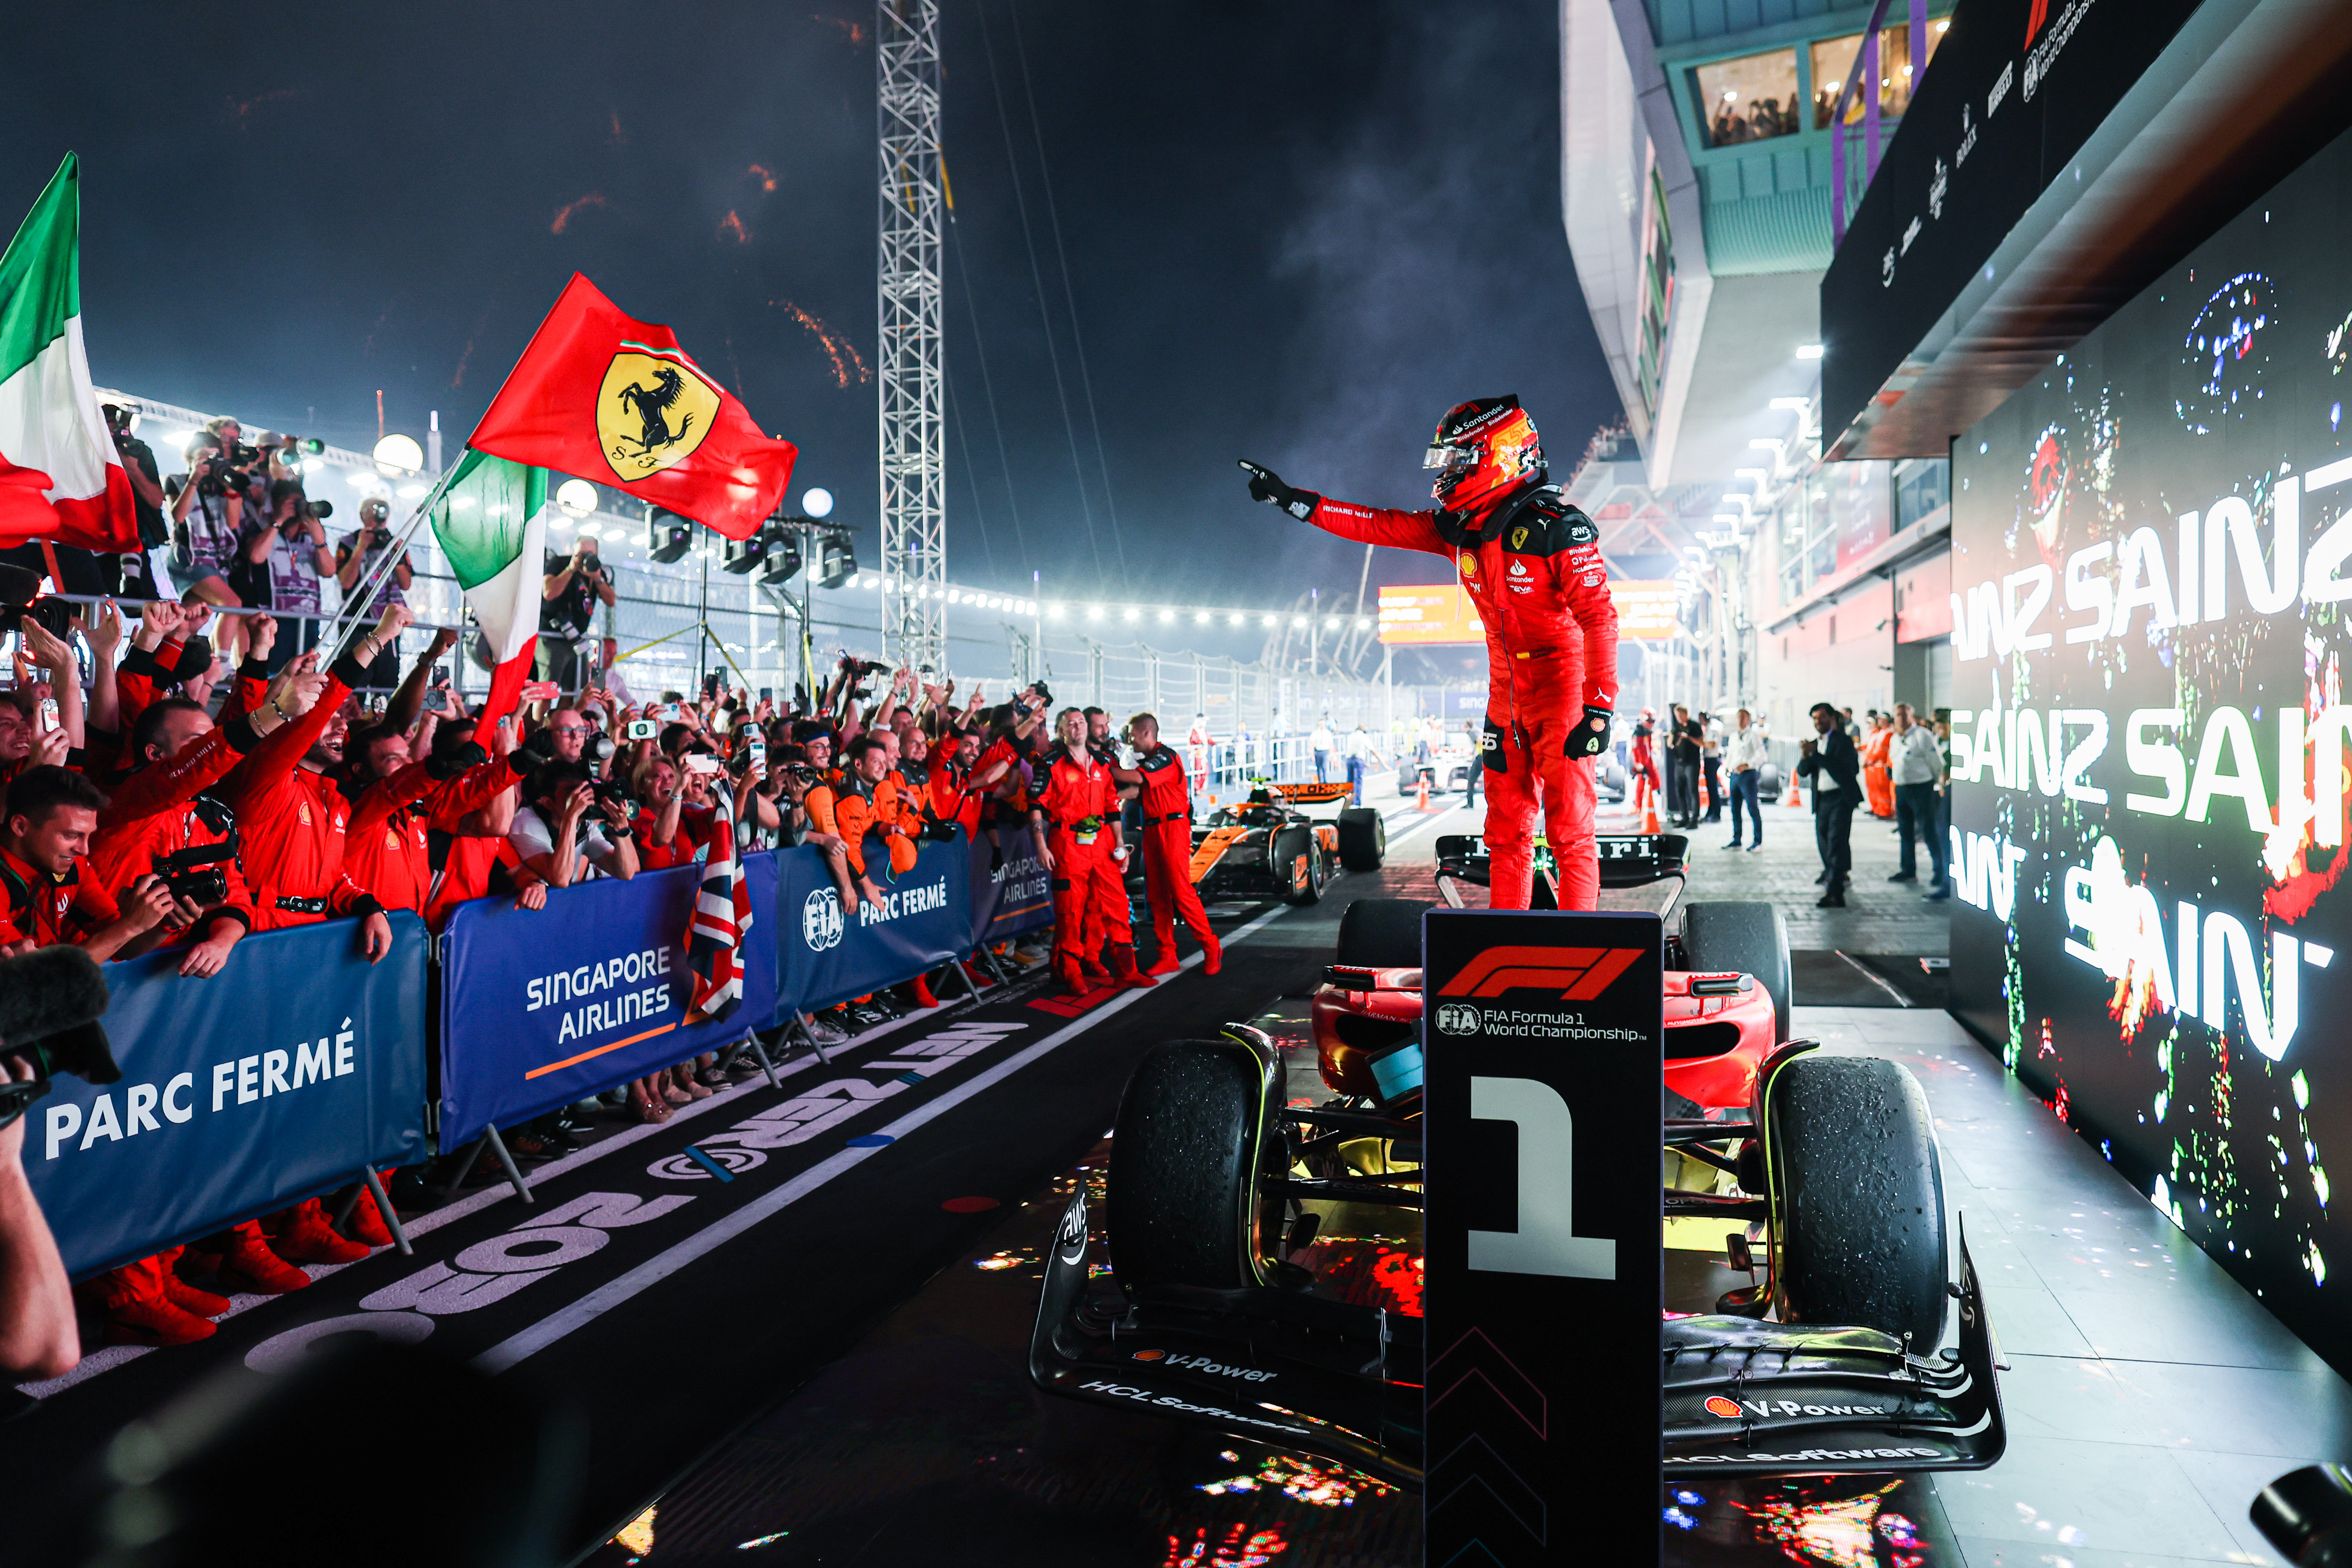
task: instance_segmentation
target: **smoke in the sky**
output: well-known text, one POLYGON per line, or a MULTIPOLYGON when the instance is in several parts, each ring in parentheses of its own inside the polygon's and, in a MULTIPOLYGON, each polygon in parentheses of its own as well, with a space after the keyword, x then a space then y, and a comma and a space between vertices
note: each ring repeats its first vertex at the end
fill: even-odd
POLYGON ((1617 416, 1617 398, 1597 359, 1559 221, 1558 72, 1554 52, 1529 50, 1529 30, 1515 7, 1440 11, 1407 3, 1384 6, 1389 43, 1381 77, 1363 95, 1376 109, 1353 128, 1285 234, 1278 268, 1303 282, 1309 310, 1297 332, 1298 362, 1317 371, 1281 460, 1296 479, 1388 505, 1430 505, 1420 456, 1442 413, 1464 399, 1517 393, 1536 421, 1561 477, 1598 425, 1617 416))

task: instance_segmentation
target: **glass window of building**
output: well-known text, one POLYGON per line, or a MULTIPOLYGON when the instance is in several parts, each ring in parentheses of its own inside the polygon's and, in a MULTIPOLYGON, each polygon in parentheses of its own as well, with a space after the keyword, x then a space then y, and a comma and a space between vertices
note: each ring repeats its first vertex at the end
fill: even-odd
POLYGON ((1703 133, 1708 147, 1718 147, 1793 134, 1800 127, 1797 58, 1793 48, 1718 61, 1695 68, 1691 74, 1703 133))
MULTIPOLYGON (((1838 97, 1853 68, 1864 35, 1857 34, 1816 41, 1811 47, 1814 129, 1827 128, 1838 97)), ((1883 28, 1880 36, 1879 84, 1880 111, 1883 117, 1899 117, 1907 108, 1916 74, 1910 44, 1908 25, 1883 28)), ((1927 56, 1929 59, 1949 23, 1939 19, 1928 25, 1927 56)), ((1864 105, 1860 91, 1847 105, 1846 123, 1858 124, 1864 120, 1864 105)))

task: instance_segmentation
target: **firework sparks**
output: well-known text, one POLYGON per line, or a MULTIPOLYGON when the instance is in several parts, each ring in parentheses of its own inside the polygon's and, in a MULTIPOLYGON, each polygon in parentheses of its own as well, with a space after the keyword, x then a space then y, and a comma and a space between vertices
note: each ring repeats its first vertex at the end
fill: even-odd
POLYGON ((774 192, 777 183, 776 176, 765 167, 755 163, 750 166, 747 172, 749 176, 759 181, 763 192, 774 192))
POLYGON ((599 208, 606 205, 606 199, 602 193, 593 191, 560 208, 551 222, 550 232, 554 235, 563 235, 575 213, 591 207, 599 208))
POLYGON ((608 110, 609 121, 609 143, 614 145, 627 145, 628 138, 618 118, 617 110, 608 110))
POLYGON ((816 16, 813 16, 812 20, 839 29, 848 42, 854 46, 862 44, 865 40, 865 29, 861 24, 847 19, 816 16))
POLYGON ((227 100, 229 109, 240 130, 247 129, 251 112, 260 106, 273 102, 288 100, 301 96, 303 89, 289 88, 272 90, 248 100, 240 100, 234 98, 227 100))
POLYGON ((719 237, 731 237, 739 244, 748 243, 751 237, 736 212, 730 209, 719 223, 718 231, 719 237))
POLYGON ((783 309, 801 325, 816 337, 831 362, 837 385, 846 388, 853 379, 861 384, 870 381, 871 372, 853 344, 845 337, 837 334, 819 318, 787 300, 771 300, 769 304, 783 309))

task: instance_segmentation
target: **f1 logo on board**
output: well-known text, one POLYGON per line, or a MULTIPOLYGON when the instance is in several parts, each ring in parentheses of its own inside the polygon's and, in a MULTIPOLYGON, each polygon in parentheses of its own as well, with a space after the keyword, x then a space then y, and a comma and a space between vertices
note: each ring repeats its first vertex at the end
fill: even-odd
POLYGON ((1587 1001, 1597 998, 1643 953, 1640 949, 1561 948, 1540 946, 1498 946, 1483 952, 1441 989, 1440 995, 1496 998, 1513 989, 1558 990, 1562 1001, 1587 1001))

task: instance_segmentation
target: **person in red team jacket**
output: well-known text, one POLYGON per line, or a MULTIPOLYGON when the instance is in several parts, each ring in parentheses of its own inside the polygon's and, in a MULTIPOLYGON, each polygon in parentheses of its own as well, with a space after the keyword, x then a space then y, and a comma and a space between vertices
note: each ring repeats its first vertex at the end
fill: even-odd
POLYGON ((1039 835, 1038 858, 1051 880, 1055 915, 1055 967, 1067 993, 1085 995, 1098 984, 1142 989, 1156 983, 1135 967, 1129 900, 1123 882, 1125 850, 1118 842, 1119 803, 1110 768, 1088 752, 1085 717, 1077 708, 1064 708, 1056 718, 1057 744, 1043 755, 1030 817, 1039 835), (1103 954, 1099 964, 1093 961, 1097 946, 1103 954))
POLYGON ((1136 753, 1135 770, 1113 770, 1118 783, 1139 783, 1148 900, 1156 942, 1156 960, 1145 973, 1154 976, 1175 972, 1180 966, 1175 942, 1176 921, 1180 914, 1204 949, 1203 973, 1215 974, 1221 971, 1222 947, 1208 921, 1191 875, 1192 809, 1184 767, 1174 749, 1161 743, 1156 715, 1139 712, 1129 721, 1128 737, 1136 753))
POLYGON ((1492 908, 1528 908, 1531 888, 1533 822, 1540 801, 1564 909, 1592 910, 1600 888, 1594 827, 1597 796, 1590 761, 1608 745, 1617 689, 1618 628, 1595 524, 1548 479, 1536 428, 1514 395, 1461 403, 1441 420, 1423 466, 1441 470, 1433 489, 1437 510, 1410 512, 1337 501, 1287 486, 1273 472, 1244 459, 1251 495, 1343 539, 1431 552, 1451 560, 1485 626, 1489 656, 1489 692, 1482 749, 1489 795, 1484 836, 1491 855, 1492 908))

